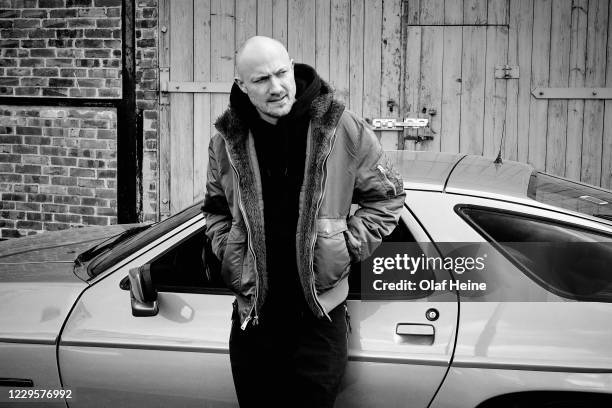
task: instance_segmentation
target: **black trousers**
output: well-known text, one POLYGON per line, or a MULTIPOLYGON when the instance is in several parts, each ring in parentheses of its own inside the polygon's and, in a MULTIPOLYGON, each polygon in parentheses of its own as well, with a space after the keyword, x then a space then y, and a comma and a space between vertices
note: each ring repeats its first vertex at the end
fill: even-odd
POLYGON ((314 318, 311 312, 306 311, 279 319, 260 321, 259 325, 242 330, 237 319, 233 317, 229 344, 232 373, 240 407, 301 407, 318 408, 333 407, 347 362, 348 328, 348 314, 344 302, 329 313, 332 320, 314 318))

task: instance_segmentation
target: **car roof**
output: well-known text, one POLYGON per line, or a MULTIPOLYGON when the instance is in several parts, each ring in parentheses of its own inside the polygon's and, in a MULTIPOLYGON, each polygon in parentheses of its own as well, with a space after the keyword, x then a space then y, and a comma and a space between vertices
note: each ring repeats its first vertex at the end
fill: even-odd
POLYGON ((385 151, 385 157, 391 166, 402 175, 405 188, 464 194, 475 194, 480 196, 501 195, 517 198, 528 198, 527 194, 530 178, 534 171, 532 166, 522 163, 504 160, 502 164, 495 164, 493 158, 486 158, 481 156, 438 152, 398 150, 394 151, 385 151))
MULTIPOLYGON (((610 225, 612 225, 611 219, 597 217, 582 211, 575 211, 572 206, 551 200, 550 196, 542 198, 537 177, 553 177, 560 180, 564 179, 536 171, 531 165, 505 159, 499 164, 494 158, 465 154, 419 151, 393 150, 384 153, 388 164, 402 175, 405 189, 435 191, 445 193, 468 195, 514 202, 567 213, 610 225)), ((611 193, 607 190, 577 182, 572 182, 578 186, 599 190, 608 197, 611 193)))

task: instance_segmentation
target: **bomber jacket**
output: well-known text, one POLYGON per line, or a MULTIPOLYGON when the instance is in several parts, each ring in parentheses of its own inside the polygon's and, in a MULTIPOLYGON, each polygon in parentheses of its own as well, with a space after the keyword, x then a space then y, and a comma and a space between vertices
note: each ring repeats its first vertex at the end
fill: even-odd
MULTIPOLYGON (((368 258, 385 236, 390 234, 397 224, 405 196, 400 176, 383 162, 381 145, 366 123, 344 107, 333 95, 331 87, 322 80, 321 92, 311 103, 304 176, 299 202, 299 214, 296 233, 296 255, 299 278, 309 309, 318 317, 329 317, 328 312, 345 300, 348 293, 348 277, 351 263, 368 258), (359 204, 357 211, 349 217, 351 203, 359 204)), ((253 136, 243 118, 230 106, 214 124, 219 133, 210 140, 206 192, 203 210, 206 217, 206 234, 211 239, 213 252, 222 261, 221 273, 223 280, 236 296, 238 313, 242 329, 246 328, 250 320, 257 323, 267 292, 266 252, 261 181, 253 136)))

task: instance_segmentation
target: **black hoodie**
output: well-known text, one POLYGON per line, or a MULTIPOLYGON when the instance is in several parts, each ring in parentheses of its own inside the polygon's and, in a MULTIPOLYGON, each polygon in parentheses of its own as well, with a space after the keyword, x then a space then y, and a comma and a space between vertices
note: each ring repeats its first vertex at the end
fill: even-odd
POLYGON ((269 291, 262 315, 264 319, 271 320, 275 318, 292 318, 296 315, 308 310, 300 284, 297 268, 296 251, 296 229, 298 217, 299 195, 303 180, 306 149, 307 132, 310 118, 309 109, 312 102, 320 93, 321 81, 315 70, 306 64, 295 64, 294 69, 296 85, 296 100, 289 114, 279 119, 275 126, 262 119, 246 94, 234 84, 230 97, 230 104, 247 123, 253 134, 261 178, 264 207, 264 223, 269 284, 269 291))

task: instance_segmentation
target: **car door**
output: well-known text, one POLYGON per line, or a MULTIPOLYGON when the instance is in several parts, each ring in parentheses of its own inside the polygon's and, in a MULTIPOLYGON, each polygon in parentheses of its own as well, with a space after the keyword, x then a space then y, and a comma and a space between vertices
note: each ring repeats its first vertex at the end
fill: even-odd
MULTIPOLYGON (((432 291, 412 300, 360 300, 360 292, 365 294, 364 287, 357 292, 352 285, 348 303, 351 320, 351 329, 349 347, 349 362, 337 401, 336 407, 427 407, 445 377, 453 354, 458 313, 457 293, 432 291), (437 314, 437 318, 429 321, 427 314, 433 310, 437 314)), ((403 241, 414 241, 410 246, 406 244, 404 249, 409 250, 418 242, 423 251, 433 255, 434 248, 428 235, 408 209, 403 208, 400 223, 392 235, 398 235, 403 241)), ((361 285, 370 281, 363 276, 372 272, 363 268, 359 271, 353 270, 353 274, 361 272, 361 285)), ((435 271, 437 280, 447 279, 446 272, 435 271)))
MULTIPOLYGON (((169 237, 163 237, 157 246, 97 281, 81 296, 67 322, 61 337, 59 360, 64 387, 74 389, 78 398, 70 406, 107 406, 115 403, 124 406, 237 406, 229 362, 228 347, 232 296, 220 289, 220 281, 208 289, 197 284, 190 290, 174 282, 165 282, 158 295, 159 313, 151 317, 132 317, 129 293, 120 287, 130 269, 148 263, 154 264, 181 255, 175 249, 185 246, 202 232, 202 220, 169 237)), ((356 407, 405 406, 407 400, 415 407, 428 405, 445 376, 453 353, 458 307, 455 294, 430 292, 427 296, 408 301, 361 301, 357 291, 348 302, 352 328, 349 341, 349 363, 336 406, 356 407), (427 320, 426 313, 434 308, 438 316, 434 321, 427 320)), ((397 231, 415 241, 426 242, 430 239, 411 214, 404 208, 397 231)), ((184 273, 179 266, 174 275, 184 273)))
POLYGON ((95 280, 77 301, 64 327, 59 346, 59 366, 64 387, 74 390, 76 397, 70 407, 123 406, 141 407, 195 406, 220 407, 237 406, 227 347, 233 298, 229 292, 219 288, 219 280, 213 280, 211 284, 192 283, 197 280, 168 282, 158 293, 159 311, 157 315, 148 317, 132 317, 129 292, 122 283, 130 269, 148 263, 165 262, 161 269, 165 277, 196 276, 205 274, 201 262, 201 248, 196 248, 203 237, 204 218, 200 215, 190 225, 181 227, 160 239, 141 255, 95 280), (167 265, 175 265, 174 270, 168 269, 167 265))
MULTIPOLYGON (((491 398, 518 393, 538 392, 538 404, 545 405, 547 392, 553 399, 562 391, 571 391, 573 397, 590 393, 610 392, 612 380, 612 324, 610 254, 612 243, 612 229, 602 224, 548 208, 542 208, 504 201, 450 194, 441 199, 441 193, 420 192, 411 195, 408 200, 435 240, 451 242, 499 242, 499 232, 519 243, 526 238, 526 245, 542 246, 537 252, 513 243, 518 252, 490 253, 497 258, 486 271, 493 275, 503 275, 505 302, 496 292, 479 299, 461 298, 461 313, 455 353, 451 368, 432 406, 437 407, 456 407, 475 406, 491 398), (571 245, 588 245, 589 255, 582 259, 572 259, 573 251, 582 249, 568 246, 568 253, 545 253, 549 248, 541 242, 563 242, 577 242, 571 245), (524 234, 513 233, 526 224, 533 230, 524 234), (538 258, 529 258, 533 254, 543 254, 538 258), (515 261, 522 256, 520 264, 515 261)), ((501 399, 489 406, 501 406, 501 399)), ((497 252, 497 244, 489 248, 497 252)))

